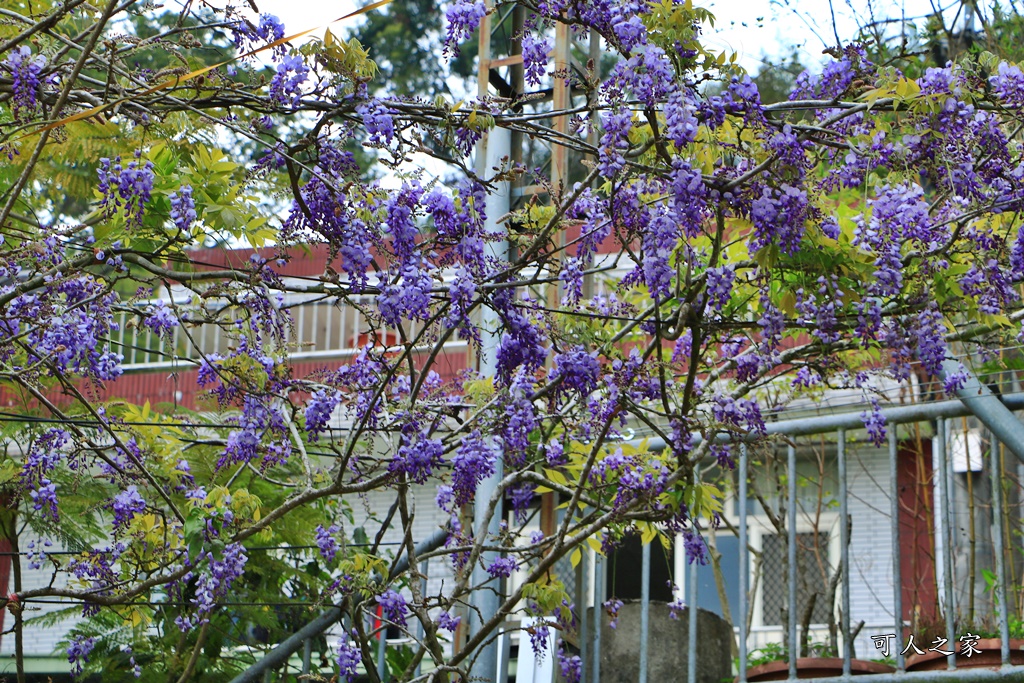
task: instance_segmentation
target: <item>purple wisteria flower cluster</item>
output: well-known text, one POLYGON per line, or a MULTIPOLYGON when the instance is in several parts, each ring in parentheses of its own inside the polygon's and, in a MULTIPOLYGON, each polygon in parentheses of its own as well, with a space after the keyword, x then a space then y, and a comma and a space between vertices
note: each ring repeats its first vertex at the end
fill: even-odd
MULTIPOLYGON (((285 37, 285 27, 277 16, 265 13, 260 15, 258 23, 254 26, 247 20, 238 20, 230 27, 234 37, 235 46, 240 50, 248 50, 281 40, 285 37)), ((284 45, 273 47, 275 56, 282 57, 285 52, 284 45)))
POLYGON ((219 601, 223 600, 229 594, 234 583, 243 576, 248 559, 247 551, 240 543, 231 543, 220 549, 219 556, 210 551, 205 553, 200 559, 206 559, 208 567, 198 572, 194 595, 190 600, 194 612, 190 615, 180 615, 174 621, 183 633, 206 622, 219 601))
POLYGON ((136 159, 131 161, 124 167, 119 156, 115 159, 101 158, 97 172, 99 181, 98 188, 102 196, 101 207, 110 214, 122 209, 129 224, 141 225, 145 206, 150 200, 155 179, 154 166, 151 161, 140 162, 141 153, 136 152, 136 159))
POLYGON ((191 185, 183 185, 178 192, 172 193, 169 197, 171 207, 170 216, 171 220, 180 231, 187 233, 197 218, 197 214, 193 197, 193 191, 191 185))
MULTIPOLYGON (((116 379, 121 373, 122 354, 112 351, 108 335, 119 328, 111 311, 119 299, 102 281, 88 274, 80 274, 74 277, 50 280, 42 290, 29 294, 14 296, 9 305, 6 325, 10 332, 24 327, 28 356, 35 365, 33 372, 43 374, 77 374, 99 381, 116 379)), ((63 264, 63 257, 55 256, 55 264, 63 264)))
POLYGON ((289 105, 293 108, 298 108, 302 95, 302 86, 306 81, 309 75, 309 69, 306 65, 301 55, 288 55, 283 58, 276 68, 276 72, 269 85, 269 97, 278 104, 289 105))
POLYGON ((40 76, 47 63, 46 58, 42 55, 34 54, 28 46, 23 45, 11 51, 0 65, 3 69, 7 71, 11 79, 12 100, 11 111, 16 121, 24 121, 31 117, 36 110, 38 93, 41 86, 40 76))
POLYGON ((487 8, 483 0, 455 0, 446 7, 445 14, 447 31, 444 43, 446 52, 456 56, 459 52, 459 45, 471 36, 487 12, 487 8))
MULTIPOLYGON (((351 681, 378 665, 377 652, 395 626, 422 640, 422 665, 466 679, 476 652, 451 653, 450 642, 488 643, 495 634, 462 629, 481 584, 492 590, 525 576, 521 594, 500 602, 500 617, 536 617, 528 636, 539 657, 550 649, 565 680, 580 681, 584 662, 566 645, 578 609, 555 572, 593 550, 611 554, 630 535, 679 538, 689 564, 710 561, 705 535, 721 521, 723 483, 732 481, 743 443, 764 448, 792 400, 830 400, 835 390, 862 392, 862 430, 876 447, 895 436, 882 395, 895 383, 929 399, 976 385, 970 368, 1016 367, 1023 333, 1024 216, 1024 70, 988 54, 965 54, 949 64, 881 60, 870 45, 837 46, 774 104, 755 78, 701 36, 708 13, 684 2, 540 0, 507 7, 475 0, 445 2, 444 52, 450 57, 493 18, 507 40, 492 42, 490 94, 457 102, 447 92, 396 96, 369 61, 389 54, 325 32, 292 49, 278 17, 215 9, 149 38, 122 36, 123 8, 69 34, 64 19, 12 42, 0 61, 0 115, 12 182, 0 205, 0 395, 8 414, 4 502, 41 536, 25 545, 28 570, 58 574, 19 593, 25 603, 57 597, 81 602, 89 630, 76 631, 66 653, 77 674, 89 667, 181 676, 160 666, 210 659, 225 637, 291 643, 265 632, 265 619, 316 605, 337 609, 336 676, 351 681), (274 60, 260 73, 251 61, 198 73, 176 64, 160 75, 144 67, 145 49, 198 50, 226 35, 238 58, 257 50, 274 60), (605 53, 591 64, 556 64, 563 29, 577 40, 600 37, 605 53), (134 621, 129 646, 107 634, 113 611, 134 621), (516 79, 553 97, 507 92, 516 79), (84 534, 68 558, 51 545, 84 534), (434 548, 412 551, 428 534, 434 548)), ((604 605, 614 627, 623 603, 614 598, 604 605)))
POLYGON ((79 676, 83 671, 85 666, 89 661, 89 657, 96 645, 96 640, 94 637, 74 636, 67 650, 68 661, 72 666, 71 674, 73 678, 79 676))

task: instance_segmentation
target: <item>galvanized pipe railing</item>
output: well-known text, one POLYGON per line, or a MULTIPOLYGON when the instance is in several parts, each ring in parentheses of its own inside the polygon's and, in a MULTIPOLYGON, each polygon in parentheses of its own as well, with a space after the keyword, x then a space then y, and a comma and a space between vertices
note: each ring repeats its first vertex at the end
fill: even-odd
MULTIPOLYGON (((956 654, 947 658, 947 671, 905 673, 904 634, 900 524, 901 511, 899 450, 896 425, 935 420, 936 432, 933 444, 936 465, 935 490, 940 503, 935 508, 935 550, 941 554, 942 580, 941 590, 947 642, 955 644, 956 603, 954 593, 953 474, 948 455, 948 418, 970 415, 975 406, 956 400, 891 408, 882 412, 889 427, 888 444, 889 508, 891 543, 893 626, 896 630, 893 655, 902 679, 917 681, 967 681, 1024 680, 1024 667, 1009 667, 1009 614, 1006 584, 1007 570, 1003 537, 1005 520, 1003 516, 1000 465, 996 442, 992 447, 989 464, 994 509, 993 524, 999 629, 1002 637, 1001 670, 956 669, 956 654), (950 679, 949 670, 956 670, 955 677, 950 679)), ((840 527, 839 556, 843 675, 820 681, 849 681, 853 654, 851 626, 850 498, 847 430, 864 428, 860 414, 842 414, 769 423, 768 433, 796 436, 836 432, 840 527)), ((797 577, 798 538, 797 461, 795 444, 787 443, 787 561, 789 566, 786 635, 789 645, 787 672, 791 681, 797 678, 796 662, 800 652, 797 577)), ((749 455, 745 443, 740 443, 738 465, 739 609, 735 626, 739 636, 739 683, 745 683, 749 633, 747 626, 750 554, 749 545, 748 497, 749 455)), ((685 574, 691 617, 689 651, 696 656, 696 566, 687 564, 685 574)), ((600 682, 600 619, 595 618, 589 681, 600 682)), ((1024 409, 1024 392, 998 397, 987 395, 989 410, 994 399, 1005 412, 1024 409)), ((604 598, 598 599, 598 589, 603 587, 604 578, 595 571, 595 616, 604 598)), ((696 657, 692 657, 687 669, 687 682, 696 683, 696 657)), ((857 681, 888 680, 888 675, 857 675, 857 681)), ((647 442, 652 450, 664 446, 655 438, 647 442)), ((645 664, 652 655, 644 643, 645 664)), ((646 642, 647 631, 645 626, 640 637, 646 642)), ((645 579, 649 570, 649 562, 644 568, 645 579)), ((1013 425, 1002 424, 1003 432, 1013 425)))
MULTIPOLYGON (((943 540, 942 548, 944 575, 944 593, 945 599, 944 612, 947 640, 948 644, 955 642, 954 623, 956 607, 953 589, 953 565, 952 561, 953 545, 953 526, 952 511, 953 479, 947 456, 948 432, 948 424, 941 416, 937 421, 936 435, 941 471, 942 498, 943 540)), ((947 656, 947 670, 954 670, 956 662, 954 653, 947 656)))
POLYGON ((648 673, 648 644, 650 597, 651 544, 646 542, 642 547, 641 604, 641 613, 639 653, 639 664, 638 683, 647 683, 648 673))
POLYGON ((599 683, 601 674, 601 663, 600 659, 601 649, 601 632, 604 621, 602 613, 604 601, 606 597, 605 590, 605 574, 604 569, 606 561, 599 555, 595 555, 595 579, 594 602, 594 616, 593 623, 594 633, 592 654, 591 683, 599 683))
POLYGON ((697 668, 698 617, 697 600, 698 578, 697 570, 698 566, 696 561, 690 562, 688 557, 686 565, 689 569, 688 586, 688 646, 687 669, 687 680, 696 682, 697 668))
POLYGON ((798 677, 798 660, 800 649, 797 631, 797 557, 796 553, 797 537, 797 503, 796 498, 797 492, 796 451, 794 446, 791 442, 787 447, 788 512, 786 517, 788 534, 787 541, 788 561, 787 565, 788 577, 788 650, 789 676, 792 680, 798 677))
POLYGON ((739 604, 739 641, 738 645, 739 661, 739 683, 746 683, 747 641, 747 615, 748 575, 744 568, 749 567, 749 558, 747 516, 748 484, 747 480, 749 465, 747 444, 740 444, 739 471, 738 513, 739 517, 739 604))
MULTIPOLYGON (((843 647, 843 675, 848 677, 851 673, 851 665, 853 646, 850 630, 850 567, 849 554, 850 532, 848 504, 846 449, 846 431, 841 429, 837 433, 837 457, 838 481, 840 496, 840 539, 841 605, 840 626, 842 631, 843 647)), ((741 658, 741 669, 745 667, 746 658, 741 658)), ((747 573, 741 568, 741 575, 747 573)))
POLYGON ((905 669, 904 655, 901 646, 904 628, 902 603, 901 558, 901 544, 899 531, 900 509, 900 495, 898 459, 897 429, 894 424, 889 430, 888 439, 890 486, 890 524, 893 571, 893 596, 895 637, 897 646, 896 657, 898 672, 905 669))
POLYGON ((1000 454, 996 442, 993 438, 990 442, 990 477, 992 494, 993 518, 992 532, 993 548, 995 556, 996 583, 994 594, 995 598, 998 602, 998 615, 1000 627, 1001 645, 1001 661, 1004 665, 1010 663, 1009 615, 1007 601, 1006 570, 1005 556, 1003 544, 1002 472, 1000 454))
MULTIPOLYGON (((592 578, 590 572, 590 549, 583 545, 579 576, 580 580, 577 584, 580 588, 581 598, 577 604, 583 605, 579 612, 579 628, 580 658, 584 668, 589 660, 590 648, 590 623, 591 619, 588 613, 587 604, 592 593, 592 578)), ((594 619, 598 619, 597 609, 595 607, 594 619)))
MULTIPOLYGON (((863 420, 859 411, 803 418, 767 422, 765 431, 767 435, 805 436, 831 433, 841 430, 864 430, 863 420)), ((950 418, 967 416, 975 414, 959 399, 906 405, 883 409, 881 415, 889 425, 931 421, 940 418, 950 418)), ((1024 391, 1000 395, 996 400, 1011 411, 1024 410, 1024 391)), ((638 438, 625 442, 637 448, 643 443, 652 451, 661 451, 667 446, 661 436, 646 439, 638 438)), ((716 440, 723 443, 735 441, 756 441, 764 437, 751 433, 746 439, 725 433, 719 433, 716 440)), ((694 435, 693 444, 699 444, 702 439, 700 435, 694 435)))
MULTIPOLYGON (((309 638, 315 637, 325 632, 342 619, 344 613, 340 607, 335 606, 326 609, 317 617, 263 655, 263 657, 233 678, 230 683, 253 683, 267 672, 272 672, 286 663, 294 653, 298 652, 309 638)), ((437 549, 443 545, 449 536, 449 530, 442 529, 435 531, 432 535, 415 546, 415 555, 422 555, 437 549)), ((408 555, 403 555, 395 565, 392 573, 393 577, 409 569, 408 555)))

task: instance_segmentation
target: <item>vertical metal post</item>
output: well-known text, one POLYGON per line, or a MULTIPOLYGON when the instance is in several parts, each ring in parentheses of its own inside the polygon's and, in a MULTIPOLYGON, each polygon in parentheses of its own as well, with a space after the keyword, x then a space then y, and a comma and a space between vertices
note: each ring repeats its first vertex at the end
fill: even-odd
POLYGON ((788 659, 789 679, 797 679, 797 661, 800 651, 797 632, 797 557, 796 549, 797 543, 797 503, 796 499, 797 489, 796 454, 794 445, 789 443, 787 455, 788 505, 787 521, 788 525, 788 536, 787 541, 788 557, 788 634, 789 646, 788 659))
POLYGON ((339 304, 339 316, 340 314, 338 348, 342 350, 356 349, 357 344, 357 339, 348 337, 347 324, 348 313, 350 306, 348 302, 343 302, 339 304))
MULTIPOLYGON (((427 589, 427 581, 429 565, 429 560, 424 560, 419 563, 420 581, 420 595, 426 595, 427 589)), ((424 635, 424 628, 422 623, 417 620, 416 630, 417 640, 422 642, 424 635)), ((414 670, 414 677, 419 677, 421 672, 422 662, 422 657, 420 661, 416 666, 414 670)))
MULTIPOLYGON (((475 635, 486 621, 496 614, 501 604, 501 581, 488 575, 484 568, 497 559, 498 553, 491 551, 480 554, 480 563, 472 569, 472 585, 476 588, 471 599, 473 608, 470 612, 470 634, 475 635)), ((485 518, 491 499, 498 491, 498 486, 503 476, 502 460, 498 458, 495 467, 495 472, 480 484, 474 498, 474 539, 478 542, 487 537, 498 535, 503 517, 503 506, 500 499, 492 516, 485 518)), ((487 254, 500 262, 508 259, 508 242, 500 238, 502 230, 497 221, 510 210, 510 188, 508 182, 502 182, 486 197, 486 215, 484 231, 497 238, 486 243, 487 254)), ((475 171, 480 178, 486 178, 491 168, 499 164, 502 158, 508 156, 511 140, 509 130, 495 127, 486 134, 478 145, 475 162, 475 171)), ((479 363, 480 374, 486 377, 493 376, 495 371, 499 321, 497 313, 486 307, 482 313, 481 345, 479 363)), ((491 64, 491 15, 487 14, 480 22, 478 96, 487 97, 491 64)), ((493 681, 497 674, 498 662, 498 643, 496 639, 483 645, 471 669, 472 678, 479 681, 493 681)), ((493 7, 492 0, 486 0, 487 9, 493 7)))
POLYGON ((313 317, 311 337, 312 346, 311 349, 315 351, 321 348, 318 343, 319 337, 319 317, 321 305, 317 302, 312 304, 313 310, 313 317))
MULTIPOLYGON (((480 553, 480 562, 473 570, 472 583, 475 589, 472 599, 473 608, 470 612, 470 634, 475 635, 486 621, 496 614, 501 604, 501 580, 492 577, 483 569, 498 558, 499 554, 493 550, 480 553)), ((499 457, 495 465, 495 474, 482 482, 479 487, 474 501, 475 539, 498 536, 502 519, 502 506, 499 501, 495 512, 488 521, 485 517, 491 496, 496 491, 503 475, 502 463, 499 457)), ((497 639, 481 646, 481 650, 472 667, 472 675, 475 680, 485 682, 494 680, 498 664, 497 639)))
POLYGON ((1005 556, 1003 540, 1002 475, 998 443, 993 433, 990 442, 990 478, 992 490, 993 520, 992 528, 993 548, 995 556, 996 582, 995 598, 999 601, 998 607, 1001 643, 1001 660, 1004 665, 1010 663, 1010 651, 1005 556))
POLYGON ((377 673, 380 681, 386 681, 386 656, 387 626, 384 624, 382 616, 381 625, 381 629, 378 636, 379 637, 378 646, 377 673))
POLYGON ((739 656, 738 673, 738 683, 746 683, 747 655, 747 603, 749 568, 748 529, 747 509, 748 485, 747 479, 748 469, 748 452, 746 444, 740 444, 739 465, 739 475, 737 510, 739 517, 739 575, 738 579, 739 595, 739 606, 738 613, 739 635, 738 652, 739 656))
POLYGON ((897 670, 903 670, 905 666, 902 643, 903 637, 901 562, 901 550, 899 534, 900 495, 900 488, 898 484, 898 468, 897 425, 891 425, 888 436, 890 475, 890 487, 891 499, 890 503, 892 556, 893 566, 893 596, 896 642, 898 650, 896 654, 897 670))
MULTIPOLYGON (((1018 487, 1017 498, 1018 507, 1023 502, 1020 498, 1024 497, 1024 491, 1020 490, 1024 488, 1024 463, 1017 462, 1016 466, 1017 482, 1018 487)), ((1019 527, 1018 532, 1024 538, 1024 514, 1018 514, 1019 527)))
POLYGON ((131 346, 130 357, 128 354, 124 354, 130 358, 127 364, 131 365, 137 363, 138 348, 141 344, 141 336, 138 330, 135 330, 133 334, 129 337, 126 334, 126 338, 130 339, 131 346))
POLYGON ((498 651, 498 659, 497 674, 499 683, 505 683, 508 678, 508 672, 510 660, 511 646, 511 639, 508 629, 501 628, 497 639, 499 644, 498 651))
POLYGON ((332 350, 331 344, 332 342, 332 331, 334 320, 335 306, 328 304, 324 304, 325 308, 326 323, 325 324, 325 335, 323 348, 326 352, 332 350))
POLYGON ((306 675, 310 673, 312 648, 312 639, 307 638, 304 643, 303 648, 302 674, 306 675))
MULTIPOLYGON (((219 353, 221 341, 222 331, 218 326, 206 324, 203 329, 211 328, 211 332, 213 337, 213 353, 219 353)), ((203 346, 199 348, 204 349, 209 347, 203 346)), ((233 319, 238 319, 233 316, 233 319)))
MULTIPOLYGON (((952 556, 953 550, 952 513, 952 480, 946 447, 948 442, 946 420, 940 417, 937 421, 936 443, 940 465, 940 473, 942 489, 943 551, 944 586, 946 634, 952 652, 955 641, 954 624, 955 608, 953 586, 953 569, 952 556)), ((955 654, 947 656, 947 668, 951 670, 955 668, 955 654)))
POLYGON ((699 656, 697 644, 698 615, 697 598, 697 580, 698 562, 688 559, 689 584, 688 608, 688 642, 687 665, 687 683, 697 683, 697 663, 699 656))
POLYGON ((638 683, 647 683, 648 655, 648 640, 650 593, 651 543, 642 544, 641 610, 639 653, 639 666, 638 683))
POLYGON ((605 560, 600 554, 595 554, 595 589, 593 626, 594 630, 591 675, 591 683, 600 683, 601 677, 600 673, 601 639, 601 632, 604 621, 602 613, 605 596, 605 585, 604 570, 605 560))
POLYGON ((583 664, 582 681, 587 681, 587 666, 590 651, 588 639, 589 635, 589 622, 587 606, 590 600, 592 581, 590 570, 590 550, 585 543, 582 547, 582 560, 580 564, 580 572, 577 586, 583 587, 578 592, 578 599, 580 659, 583 664))
POLYGON ((840 505, 840 538, 841 610, 840 626, 842 630, 843 646, 843 675, 848 676, 851 672, 852 644, 850 637, 850 602, 849 535, 850 531, 849 524, 846 449, 846 430, 840 429, 837 433, 837 452, 840 505))

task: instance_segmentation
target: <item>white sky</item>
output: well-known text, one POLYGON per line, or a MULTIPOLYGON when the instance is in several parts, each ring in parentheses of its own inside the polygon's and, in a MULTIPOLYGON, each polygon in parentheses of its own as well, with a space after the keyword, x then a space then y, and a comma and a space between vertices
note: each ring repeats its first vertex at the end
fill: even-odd
MULTIPOLYGON (((705 32, 706 42, 713 47, 738 52, 742 63, 752 74, 760 68, 762 55, 777 57, 789 52, 791 46, 798 49, 803 64, 810 66, 823 61, 822 48, 835 45, 835 32, 846 43, 856 34, 858 27, 871 23, 873 14, 877 17, 917 19, 917 27, 924 25, 922 17, 933 12, 932 0, 833 0, 835 27, 829 0, 707 0, 694 3, 703 6, 716 16, 715 28, 705 32), (876 9, 872 14, 871 5, 876 9)), ((943 4, 948 5, 950 0, 943 0, 943 4)))
MULTIPOLYGON (((762 63, 758 60, 762 55, 777 56, 788 51, 788 46, 798 46, 803 63, 810 65, 822 61, 821 49, 834 41, 829 0, 696 0, 694 4, 710 10, 716 17, 716 27, 705 32, 705 40, 711 46, 739 52, 741 62, 750 72, 756 72, 762 63)), ((875 8, 875 16, 916 18, 918 26, 922 24, 921 17, 933 11, 933 4, 944 7, 957 6, 957 0, 872 0, 832 0, 839 34, 845 41, 853 35, 858 25, 864 25, 871 20, 871 3, 875 8)), ((255 0, 261 12, 276 14, 285 24, 287 32, 291 34, 325 24, 367 3, 347 0, 255 0)), ((341 33, 356 20, 351 19, 331 27, 334 32, 341 33)))

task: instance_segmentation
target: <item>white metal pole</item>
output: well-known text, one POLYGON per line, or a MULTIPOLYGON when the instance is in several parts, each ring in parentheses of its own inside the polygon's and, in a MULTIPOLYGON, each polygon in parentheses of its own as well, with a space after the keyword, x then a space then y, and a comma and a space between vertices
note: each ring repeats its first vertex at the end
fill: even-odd
MULTIPOLYGON (((500 579, 492 579, 483 569, 497 558, 497 552, 481 552, 479 564, 473 568, 472 583, 475 589, 471 602, 473 608, 470 614, 470 632, 473 636, 498 610, 501 602, 500 579)), ((498 457, 493 475, 481 482, 474 500, 474 536, 476 540, 498 534, 503 515, 500 501, 491 517, 487 518, 487 510, 503 476, 502 460, 498 457)), ((492 175, 490 169, 498 165, 510 153, 511 137, 508 129, 494 128, 482 139, 477 150, 476 172, 482 179, 492 175)), ((496 369, 496 354, 500 337, 500 319, 493 309, 484 306, 482 311, 481 348, 479 360, 479 369, 482 376, 493 377, 496 369)), ((485 230, 492 234, 498 234, 500 230, 497 219, 508 213, 510 204, 510 188, 508 182, 502 182, 487 196, 485 230)), ((470 673, 475 681, 492 681, 498 678, 498 644, 496 639, 483 646, 475 661, 470 673)), ((507 241, 487 241, 488 254, 499 260, 508 260, 507 241)))

